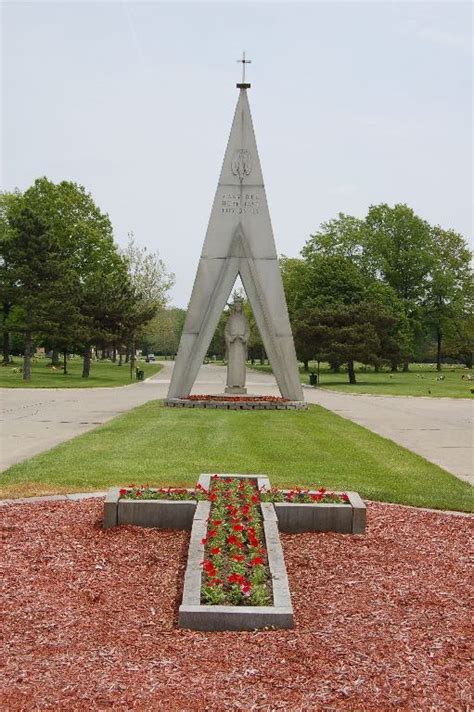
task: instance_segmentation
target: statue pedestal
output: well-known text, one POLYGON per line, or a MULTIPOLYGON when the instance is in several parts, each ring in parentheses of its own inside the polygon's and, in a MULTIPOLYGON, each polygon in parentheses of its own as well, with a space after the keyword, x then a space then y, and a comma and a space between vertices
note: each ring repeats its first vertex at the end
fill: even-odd
POLYGON ((245 387, 233 386, 226 386, 225 389, 225 393, 236 394, 245 394, 247 393, 247 389, 245 387))

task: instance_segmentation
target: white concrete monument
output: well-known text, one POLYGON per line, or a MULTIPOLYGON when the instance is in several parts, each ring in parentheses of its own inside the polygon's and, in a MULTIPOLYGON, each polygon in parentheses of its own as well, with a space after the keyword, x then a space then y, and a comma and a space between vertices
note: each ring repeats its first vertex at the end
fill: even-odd
POLYGON ((243 56, 243 81, 237 85, 239 96, 229 139, 185 322, 167 398, 185 398, 189 395, 235 281, 239 274, 247 295, 270 362, 282 396, 292 401, 302 401, 303 397, 293 340, 279 266, 247 95, 250 84, 245 82, 245 64, 249 62, 243 56))

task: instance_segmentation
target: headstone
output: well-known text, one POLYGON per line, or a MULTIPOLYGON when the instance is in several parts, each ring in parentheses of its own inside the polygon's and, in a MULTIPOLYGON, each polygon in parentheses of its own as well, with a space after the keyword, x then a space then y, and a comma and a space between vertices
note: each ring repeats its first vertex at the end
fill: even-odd
POLYGON ((243 82, 238 84, 239 96, 205 240, 189 305, 167 399, 188 397, 236 278, 240 275, 258 328, 282 396, 292 401, 303 401, 303 395, 280 271, 247 95, 250 84, 243 82))

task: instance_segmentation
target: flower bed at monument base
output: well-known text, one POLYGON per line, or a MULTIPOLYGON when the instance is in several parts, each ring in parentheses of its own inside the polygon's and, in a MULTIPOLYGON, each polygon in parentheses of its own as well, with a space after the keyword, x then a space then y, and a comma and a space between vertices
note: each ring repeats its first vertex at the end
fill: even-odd
POLYGON ((235 402, 244 401, 249 403, 253 402, 284 403, 288 403, 289 399, 279 396, 241 396, 237 395, 233 396, 223 395, 189 395, 186 399, 193 401, 199 401, 203 400, 208 401, 214 401, 235 402))
POLYGON ((272 396, 235 396, 213 395, 193 395, 186 397, 165 399, 164 404, 169 407, 208 408, 234 410, 303 410, 308 408, 307 403, 303 401, 293 401, 283 398, 272 396))

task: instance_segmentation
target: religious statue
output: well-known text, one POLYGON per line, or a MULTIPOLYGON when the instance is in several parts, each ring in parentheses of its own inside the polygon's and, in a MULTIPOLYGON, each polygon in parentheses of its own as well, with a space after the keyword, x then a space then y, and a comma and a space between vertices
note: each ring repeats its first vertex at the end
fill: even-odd
POLYGON ((241 299, 236 298, 232 306, 231 314, 227 322, 225 329, 225 337, 227 352, 227 385, 225 389, 225 393, 240 393, 244 394, 248 391, 245 387, 246 373, 247 345, 250 334, 250 329, 248 321, 243 309, 243 304, 241 299))

